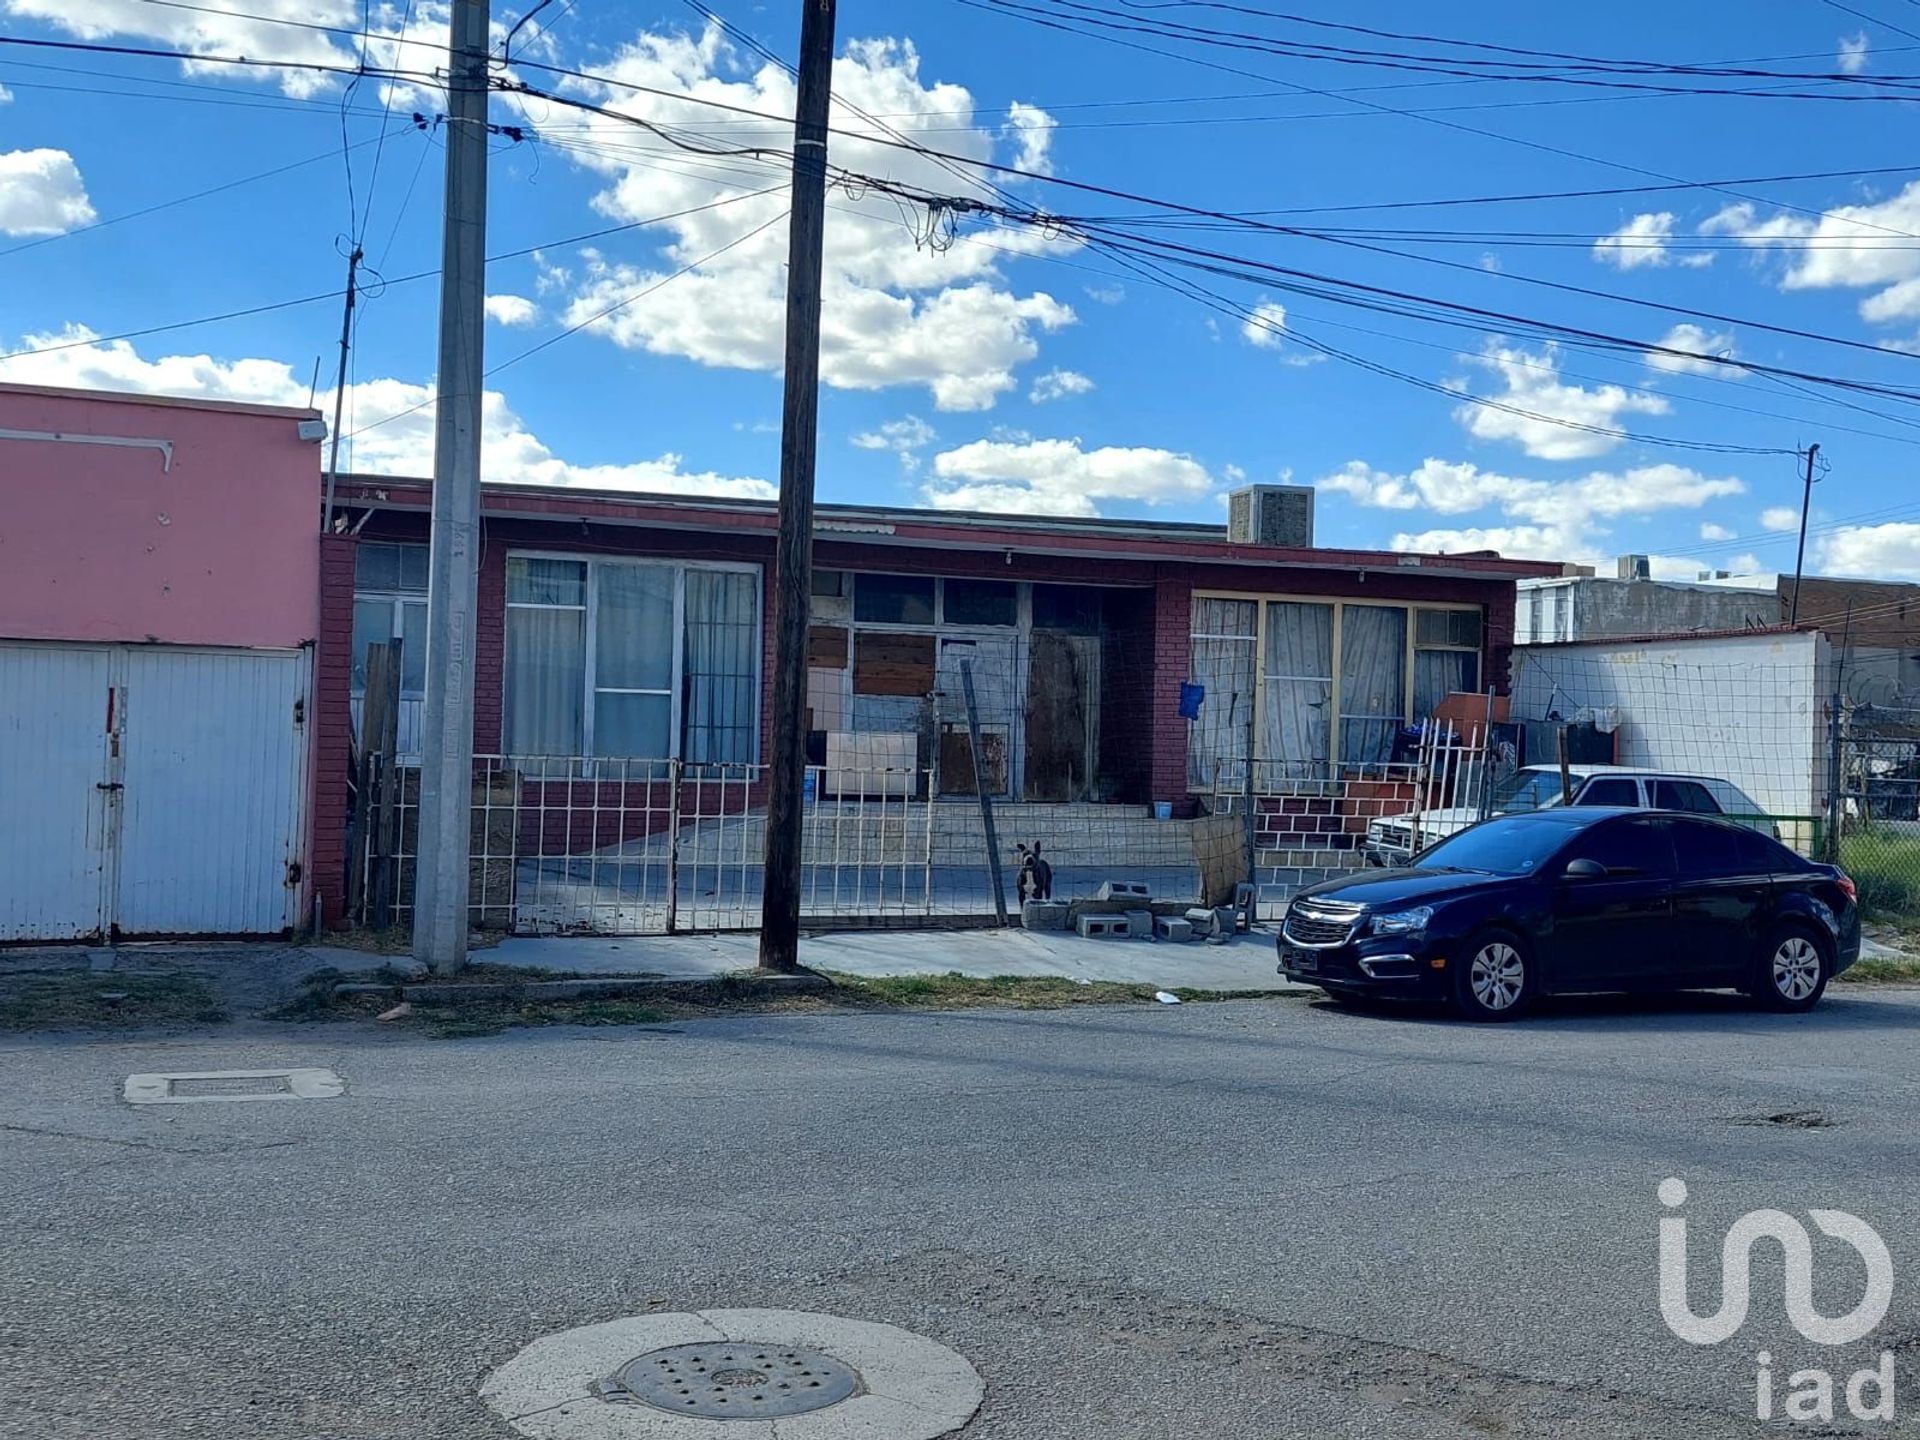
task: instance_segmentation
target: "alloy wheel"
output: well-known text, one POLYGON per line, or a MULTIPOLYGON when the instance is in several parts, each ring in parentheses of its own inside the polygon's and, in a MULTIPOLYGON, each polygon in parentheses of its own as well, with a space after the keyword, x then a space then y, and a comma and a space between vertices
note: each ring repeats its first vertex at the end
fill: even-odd
POLYGON ((1794 935, 1782 940, 1773 955, 1771 966, 1772 982, 1778 994, 1787 1001, 1797 1003, 1805 1001, 1817 990, 1821 973, 1821 957, 1813 942, 1802 936, 1794 935))
POLYGON ((1485 945, 1475 956, 1469 969, 1469 982, 1476 1001, 1489 1012, 1504 1012, 1518 1002, 1525 985, 1525 968, 1519 952, 1511 945, 1496 941, 1485 945))

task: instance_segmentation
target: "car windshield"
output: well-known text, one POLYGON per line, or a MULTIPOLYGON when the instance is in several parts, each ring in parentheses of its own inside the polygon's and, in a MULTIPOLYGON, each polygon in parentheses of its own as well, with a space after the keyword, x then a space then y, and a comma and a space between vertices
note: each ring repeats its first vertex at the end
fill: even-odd
POLYGON ((1560 804, 1562 800, 1561 780, 1557 771, 1542 769, 1522 769, 1496 784, 1492 799, 1492 809, 1499 814, 1517 813, 1546 808, 1560 804))
POLYGON ((1519 816, 1489 820, 1442 841, 1422 852, 1413 862, 1418 868, 1454 870, 1513 876, 1530 875, 1570 840, 1573 831, 1561 823, 1536 823, 1519 816))

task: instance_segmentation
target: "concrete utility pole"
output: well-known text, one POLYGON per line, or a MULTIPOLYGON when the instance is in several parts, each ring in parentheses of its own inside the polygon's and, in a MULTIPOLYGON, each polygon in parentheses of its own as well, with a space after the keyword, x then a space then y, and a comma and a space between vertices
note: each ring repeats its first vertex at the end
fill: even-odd
POLYGON ((466 962, 474 704, 475 624, 479 528, 486 216, 489 0, 453 0, 449 64, 444 227, 424 712, 413 924, 413 955, 439 973, 455 972, 466 962))
POLYGON ((791 197, 783 416, 774 612, 775 640, 767 825, 759 963, 763 969, 791 974, 798 967, 805 745, 806 658, 810 603, 819 365, 821 286, 828 126, 836 0, 803 0, 791 197))
POLYGON ((1816 459, 1821 447, 1816 443, 1809 446, 1805 454, 1805 471, 1802 512, 1800 518, 1799 537, 1790 610, 1790 624, 1797 624, 1806 539, 1816 459))

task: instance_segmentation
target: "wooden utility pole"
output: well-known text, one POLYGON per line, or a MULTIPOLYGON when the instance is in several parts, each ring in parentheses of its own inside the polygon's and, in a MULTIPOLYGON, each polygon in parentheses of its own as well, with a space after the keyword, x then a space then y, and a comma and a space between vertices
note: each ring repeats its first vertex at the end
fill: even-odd
POLYGON ((775 635, 768 803, 759 963, 762 969, 785 973, 797 971, 801 888, 806 681, 817 426, 822 259, 835 0, 803 0, 791 193, 783 415, 774 607, 775 635))
POLYGON ((1797 624, 1804 559, 1804 553, 1816 459, 1821 447, 1816 443, 1809 446, 1805 454, 1803 501, 1799 531, 1799 538, 1790 611, 1790 624, 1797 624))
POLYGON ((413 955, 441 974, 462 968, 467 956, 474 699, 475 626, 479 533, 486 218, 489 0, 453 0, 447 85, 448 107, 443 255, 430 542, 428 625, 413 924, 413 955))
POLYGON ((325 484, 323 512, 323 535, 333 531, 333 517, 340 452, 344 397, 357 296, 357 272, 364 258, 362 247, 356 243, 350 254, 335 392, 329 464, 325 484))

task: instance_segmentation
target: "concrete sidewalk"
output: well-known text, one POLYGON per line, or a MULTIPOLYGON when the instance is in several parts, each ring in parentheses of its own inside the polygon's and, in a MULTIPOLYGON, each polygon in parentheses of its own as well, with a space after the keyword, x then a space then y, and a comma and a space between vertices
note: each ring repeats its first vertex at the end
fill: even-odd
MULTIPOLYGON (((811 968, 875 978, 956 973, 976 977, 1019 975, 1224 990, 1285 990, 1297 988, 1277 975, 1272 935, 1256 932, 1223 945, 1127 940, 1087 940, 1071 934, 1010 930, 849 932, 805 938, 801 943, 800 963, 811 968)), ((758 936, 752 933, 663 937, 512 937, 474 956, 490 964, 600 975, 654 975, 672 978, 709 978, 756 967, 758 936)), ((364 968, 365 956, 333 951, 341 968, 364 968)))

